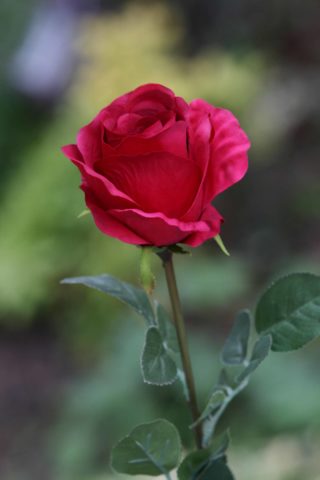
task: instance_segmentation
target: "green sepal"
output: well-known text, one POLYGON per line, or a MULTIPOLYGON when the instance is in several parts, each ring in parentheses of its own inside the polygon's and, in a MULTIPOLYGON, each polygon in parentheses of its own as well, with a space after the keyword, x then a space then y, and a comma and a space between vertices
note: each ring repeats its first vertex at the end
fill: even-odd
POLYGON ((168 247, 171 252, 173 253, 185 255, 191 255, 191 251, 187 248, 184 246, 180 244, 173 244, 175 245, 171 245, 168 247))
POLYGON ((178 431, 173 424, 163 419, 159 419, 152 422, 140 425, 134 428, 129 435, 119 441, 117 445, 113 448, 111 456, 111 466, 116 472, 132 475, 147 475, 154 476, 163 475, 168 476, 168 473, 177 466, 181 455, 181 443, 178 431))
POLYGON ((79 219, 91 213, 89 209, 85 209, 76 217, 79 219))
POLYGON ((214 239, 221 250, 226 256, 230 256, 230 254, 226 247, 225 246, 223 241, 220 235, 216 235, 216 236, 212 238, 214 239))
POLYGON ((179 244, 173 244, 168 246, 160 247, 152 247, 153 251, 160 256, 166 252, 168 252, 185 255, 191 255, 191 251, 183 245, 179 244))

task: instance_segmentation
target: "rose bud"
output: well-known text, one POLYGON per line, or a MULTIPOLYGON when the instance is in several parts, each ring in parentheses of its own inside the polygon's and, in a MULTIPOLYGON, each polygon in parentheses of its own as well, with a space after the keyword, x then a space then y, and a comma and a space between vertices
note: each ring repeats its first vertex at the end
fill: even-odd
POLYGON ((250 145, 248 138, 231 112, 215 107, 200 99, 194 100, 189 104, 161 84, 145 84, 118 98, 100 111, 93 121, 79 131, 76 144, 64 146, 62 151, 80 170, 82 178, 81 188, 85 194, 85 200, 97 226, 103 233, 131 244, 161 246, 183 243, 194 247, 219 234, 222 217, 210 203, 220 193, 241 179, 246 172, 248 164, 247 151, 250 145))

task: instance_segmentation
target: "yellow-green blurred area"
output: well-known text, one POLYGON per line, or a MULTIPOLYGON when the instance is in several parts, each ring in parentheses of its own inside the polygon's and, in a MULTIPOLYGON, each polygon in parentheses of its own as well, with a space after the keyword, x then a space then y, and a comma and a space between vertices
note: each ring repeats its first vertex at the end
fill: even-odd
MULTIPOLYGON (((254 308, 257 295, 273 279, 288 271, 320 272, 319 198, 320 56, 319 6, 317 0, 269 2, 246 0, 104 1, 66 0, 0 1, 0 107, 0 476, 4 480, 114 480, 107 463, 112 444, 139 423, 164 416, 180 427, 186 449, 191 444, 191 434, 185 426, 190 420, 177 388, 143 386, 139 368, 144 332, 142 320, 114 300, 83 287, 59 285, 62 277, 106 272, 138 284, 139 249, 101 235, 89 215, 77 218, 85 207, 78 172, 60 152, 60 145, 74 142, 77 130, 114 98, 146 82, 163 83, 188 100, 198 97, 234 111, 252 141, 249 172, 244 180, 214 202, 226 220, 221 233, 232 257, 225 257, 213 241, 176 260, 178 280, 187 321, 201 404, 203 405, 217 376, 219 351, 237 310, 244 307, 254 308)), ((247 389, 229 410, 221 427, 230 425, 233 439, 229 461, 238 480, 319 480, 320 404, 319 341, 296 353, 271 355, 247 389)), ((156 296, 168 306, 160 261, 153 259, 157 280, 156 296)))

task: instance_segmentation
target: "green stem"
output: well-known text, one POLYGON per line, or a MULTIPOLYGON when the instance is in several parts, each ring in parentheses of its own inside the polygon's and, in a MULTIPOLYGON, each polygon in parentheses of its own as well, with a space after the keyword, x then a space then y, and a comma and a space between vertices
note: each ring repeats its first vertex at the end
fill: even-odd
MULTIPOLYGON (((193 423, 197 421, 200 415, 198 410, 195 386, 190 356, 189 352, 185 327, 176 280, 172 258, 172 253, 167 250, 160 255, 163 262, 169 294, 171 302, 173 317, 178 339, 183 367, 185 376, 188 393, 188 404, 192 415, 193 423)), ((202 429, 201 424, 197 424, 194 429, 195 437, 195 441, 198 449, 201 449, 202 439, 202 429)))

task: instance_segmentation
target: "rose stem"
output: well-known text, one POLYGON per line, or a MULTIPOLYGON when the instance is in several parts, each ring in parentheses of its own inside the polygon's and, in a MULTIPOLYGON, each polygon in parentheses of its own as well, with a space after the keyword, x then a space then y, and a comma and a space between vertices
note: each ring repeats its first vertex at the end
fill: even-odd
MULTIPOLYGON (((195 386, 190 356, 189 352, 185 327, 177 285, 171 252, 167 250, 160 255, 163 262, 166 278, 168 290, 171 302, 174 323, 176 329, 183 366, 189 398, 188 403, 192 416, 193 422, 197 421, 200 415, 198 410, 195 386)), ((194 429, 195 439, 198 450, 201 449, 202 437, 201 424, 197 424, 194 429)))

